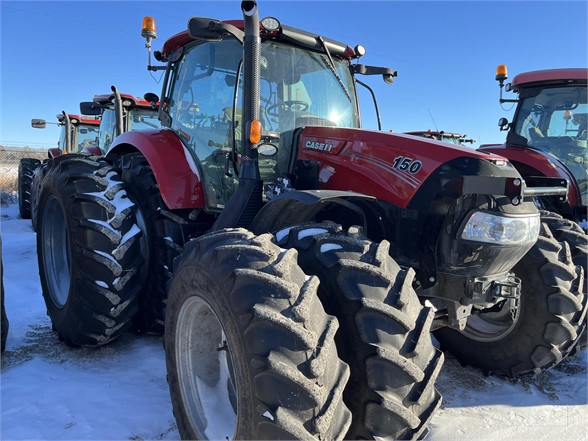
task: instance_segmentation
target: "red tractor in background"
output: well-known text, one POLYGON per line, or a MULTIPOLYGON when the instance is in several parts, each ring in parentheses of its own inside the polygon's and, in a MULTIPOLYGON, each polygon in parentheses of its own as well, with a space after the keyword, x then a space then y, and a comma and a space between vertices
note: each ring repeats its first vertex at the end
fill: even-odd
MULTIPOLYGON (((559 180, 543 180, 540 187, 529 188, 514 167, 502 157, 411 136, 362 130, 356 86, 368 87, 355 76, 377 75, 392 84, 395 70, 358 63, 366 50, 281 24, 275 17, 259 20, 255 1, 242 1, 243 20, 226 21, 192 16, 187 30, 172 36, 154 56, 165 66, 149 66, 149 70, 165 70, 159 112, 162 129, 121 133, 102 157, 74 156, 55 161, 42 190, 37 244, 41 282, 49 316, 59 337, 71 345, 100 346, 119 336, 139 318, 148 332, 164 329, 168 381, 177 425, 183 439, 418 439, 425 435, 428 422, 442 399, 434 386, 444 355, 433 346, 430 330, 436 329, 438 339, 464 362, 512 377, 558 364, 573 348, 587 308, 587 295, 577 287, 582 274, 541 220, 532 196, 565 195, 568 187, 559 180)), ((154 20, 146 17, 142 33, 150 50, 155 33, 154 20)))
MULTIPOLYGON (((518 99, 505 99, 502 95, 502 89, 507 78, 507 69, 504 64, 497 67, 496 76, 501 91, 499 103, 516 103, 513 122, 501 117, 499 124, 500 129, 508 132, 505 144, 480 146, 480 150, 495 153, 508 158, 527 182, 532 183, 547 178, 559 178, 569 183, 568 199, 557 197, 537 197, 536 202, 540 210, 545 210, 543 219, 550 227, 556 238, 569 244, 574 263, 584 268, 584 292, 587 284, 588 237, 585 233, 588 228, 588 111, 587 93, 588 69, 555 69, 527 72, 516 75, 511 83, 505 85, 505 90, 518 94, 518 99)), ((587 346, 586 330, 580 346, 587 346)))
POLYGON ((86 150, 86 152, 95 155, 105 154, 108 150, 117 136, 128 131, 152 129, 161 127, 158 117, 158 99, 156 95, 148 93, 141 99, 129 94, 120 94, 116 87, 111 86, 112 93, 94 96, 93 101, 80 103, 80 110, 82 114, 100 116, 99 140, 93 147, 86 150))
MULTIPOLYGON (((48 124, 58 124, 61 128, 61 134, 56 148, 52 148, 48 150, 48 157, 53 158, 60 155, 68 153, 76 153, 80 151, 84 148, 95 143, 98 131, 99 119, 81 117, 76 115, 63 112, 57 116, 58 122, 48 124)), ((29 219, 32 215, 34 194, 41 182, 40 178, 34 179, 37 172, 41 170, 42 166, 41 161, 35 158, 24 158, 20 160, 18 172, 18 182, 19 212, 22 219, 29 219)), ((45 128, 47 123, 44 119, 32 119, 31 124, 33 128, 45 128)))
POLYGON ((430 129, 426 131, 416 131, 404 132, 405 134, 424 137, 427 138, 459 145, 473 144, 475 142, 473 139, 467 138, 467 134, 461 134, 452 132, 448 132, 436 130, 434 131, 430 129))

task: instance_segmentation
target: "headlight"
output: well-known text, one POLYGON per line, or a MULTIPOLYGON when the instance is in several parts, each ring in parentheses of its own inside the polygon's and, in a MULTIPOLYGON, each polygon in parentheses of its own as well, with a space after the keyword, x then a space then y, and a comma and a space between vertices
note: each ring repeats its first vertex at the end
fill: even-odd
POLYGON ((523 245, 535 243, 538 237, 540 225, 540 219, 539 214, 533 216, 515 217, 509 217, 501 216, 487 212, 478 211, 472 213, 462 231, 461 238, 467 240, 500 245, 523 245))

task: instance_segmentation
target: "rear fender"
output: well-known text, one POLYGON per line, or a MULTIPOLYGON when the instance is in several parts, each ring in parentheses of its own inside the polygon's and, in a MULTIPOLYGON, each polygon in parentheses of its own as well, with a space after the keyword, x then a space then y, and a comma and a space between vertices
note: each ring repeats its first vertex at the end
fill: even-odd
POLYGON ((54 158, 62 155, 62 153, 61 149, 57 148, 52 148, 48 150, 48 157, 50 158, 54 158))
POLYGON ((102 156, 102 152, 98 147, 92 146, 90 147, 84 147, 81 152, 82 153, 84 153, 96 156, 102 156))
POLYGON ((189 151, 174 132, 168 129, 158 130, 132 131, 124 133, 117 137, 106 155, 109 158, 117 158, 127 153, 139 151, 146 158, 154 173, 162 198, 169 209, 184 209, 205 208, 204 194, 199 170, 194 159, 189 151))

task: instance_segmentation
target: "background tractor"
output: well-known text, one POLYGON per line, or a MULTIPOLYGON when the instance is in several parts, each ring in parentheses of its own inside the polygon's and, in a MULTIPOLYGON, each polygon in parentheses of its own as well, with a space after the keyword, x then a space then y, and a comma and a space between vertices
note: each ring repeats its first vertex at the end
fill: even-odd
MULTIPOLYGON (((584 293, 586 289, 588 257, 588 237, 585 233, 588 227, 588 112, 587 91, 588 69, 553 69, 522 73, 514 77, 513 82, 506 85, 506 90, 519 94, 517 99, 506 99, 502 97, 502 89, 507 78, 507 66, 501 65, 497 68, 496 77, 501 91, 499 103, 516 103, 513 122, 501 117, 499 124, 500 129, 507 132, 506 142, 501 145, 482 146, 481 150, 492 152, 508 158, 527 182, 536 182, 545 178, 558 178, 569 182, 569 196, 566 200, 556 197, 536 197, 537 206, 543 211, 543 219, 549 226, 558 241, 567 242, 571 250, 573 262, 584 269, 584 293)), ((586 330, 580 346, 587 346, 586 330)))
MULTIPOLYGON (((282 24, 273 16, 259 21, 256 1, 243 1, 243 20, 225 21, 192 16, 187 30, 172 36, 154 56, 165 66, 148 66, 149 70, 165 70, 159 110, 162 129, 126 132, 117 137, 103 157, 71 157, 55 163, 42 190, 38 246, 40 275, 48 311, 58 335, 68 344, 94 346, 109 342, 131 326, 136 315, 149 331, 163 324, 168 379, 175 417, 182 439, 335 439, 420 439, 441 399, 434 386, 444 357, 433 345, 430 331, 437 328, 442 344, 464 348, 457 356, 486 370, 514 376, 551 367, 572 350, 588 301, 576 285, 581 273, 541 219, 531 195, 565 195, 568 187, 560 180, 540 182, 544 186, 529 188, 514 167, 502 157, 415 137, 361 129, 356 87, 359 75, 379 75, 392 84, 395 70, 358 63, 365 50, 282 24)), ((154 19, 146 16, 142 33, 149 49, 156 35, 154 19)))
POLYGON ((98 142, 91 148, 85 151, 91 154, 98 155, 106 153, 109 149, 114 139, 121 134, 128 131, 151 129, 161 127, 158 117, 158 99, 156 95, 150 93, 146 94, 144 100, 129 94, 120 94, 116 87, 112 85, 110 94, 95 95, 92 102, 80 102, 80 110, 82 114, 100 116, 100 126, 98 142))
MULTIPOLYGON (((69 114, 63 112, 57 116, 58 121, 57 123, 61 128, 61 134, 56 148, 52 148, 48 150, 48 157, 51 158, 67 153, 79 152, 85 147, 92 145, 96 142, 99 120, 81 117, 77 115, 69 114)), ((42 170, 42 166, 41 161, 35 158, 24 158, 20 160, 18 171, 18 182, 19 212, 22 219, 29 219, 33 214, 35 197, 42 179, 42 174, 35 179, 35 175, 42 170)), ((45 128, 47 123, 44 119, 34 119, 30 122, 33 128, 45 128)))

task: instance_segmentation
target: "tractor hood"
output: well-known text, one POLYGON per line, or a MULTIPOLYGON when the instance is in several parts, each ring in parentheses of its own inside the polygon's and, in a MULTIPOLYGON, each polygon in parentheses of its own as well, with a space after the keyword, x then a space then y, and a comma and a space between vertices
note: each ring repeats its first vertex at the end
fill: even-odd
POLYGON ((473 149, 415 136, 357 129, 322 127, 304 127, 299 133, 297 140, 298 158, 317 162, 319 170, 319 188, 338 190, 351 190, 368 194, 401 207, 406 207, 417 191, 431 175, 442 173, 454 176, 455 167, 459 167, 458 174, 476 176, 482 175, 497 177, 519 177, 515 170, 503 157, 490 153, 479 152, 473 149))

